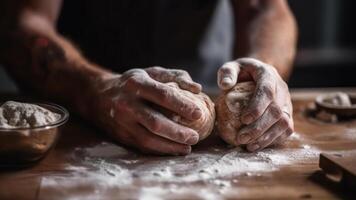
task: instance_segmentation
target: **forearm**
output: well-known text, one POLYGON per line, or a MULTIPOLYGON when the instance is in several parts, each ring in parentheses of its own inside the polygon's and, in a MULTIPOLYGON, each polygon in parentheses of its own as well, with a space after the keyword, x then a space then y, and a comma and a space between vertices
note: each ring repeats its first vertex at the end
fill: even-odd
POLYGON ((82 101, 91 102, 93 90, 93 82, 100 77, 107 75, 109 72, 87 61, 73 45, 67 40, 57 34, 54 28, 44 20, 35 16, 26 16, 26 20, 19 19, 18 25, 12 29, 4 30, 3 35, 1 38, 0 55, 1 61, 12 76, 16 80, 20 87, 28 89, 46 97, 63 103, 75 110, 85 117, 88 115, 88 104, 82 101))
POLYGON ((259 3, 262 5, 257 5, 254 7, 249 7, 247 11, 238 13, 235 14, 237 22, 236 31, 236 35, 237 39, 235 49, 236 57, 253 57, 269 64, 275 67, 279 73, 285 80, 287 80, 292 69, 292 65, 296 50, 297 30, 295 21, 286 3, 278 3, 272 6, 267 3, 259 3), (241 13, 245 13, 245 16, 241 16, 241 13))

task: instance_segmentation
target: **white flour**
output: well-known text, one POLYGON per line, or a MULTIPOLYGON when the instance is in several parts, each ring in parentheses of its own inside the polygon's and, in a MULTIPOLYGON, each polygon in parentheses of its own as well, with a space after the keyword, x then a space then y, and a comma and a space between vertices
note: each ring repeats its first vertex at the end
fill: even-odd
MULTIPOLYGON (((222 191, 229 189, 234 184, 238 183, 238 176, 260 176, 264 173, 279 170, 284 166, 289 165, 299 165, 312 164, 316 165, 318 161, 319 150, 309 145, 304 144, 296 148, 284 148, 268 149, 255 153, 249 153, 239 148, 229 149, 222 147, 212 147, 214 151, 203 151, 196 150, 191 154, 183 157, 153 157, 137 154, 115 145, 107 143, 103 143, 89 148, 77 148, 74 157, 75 160, 82 159, 83 166, 74 166, 70 165, 66 168, 73 176, 69 177, 57 176, 44 177, 41 185, 45 187, 56 188, 56 185, 60 185, 62 189, 75 191, 75 187, 94 186, 99 193, 98 195, 104 195, 106 191, 124 191, 128 189, 136 188, 138 194, 137 198, 144 197, 146 198, 159 199, 158 197, 169 197, 173 194, 186 193, 191 190, 191 186, 187 187, 187 183, 191 185, 202 183, 206 189, 203 192, 201 187, 194 192, 195 194, 192 198, 216 199, 222 191), (159 187, 162 183, 165 187, 159 187)), ((295 133, 289 140, 300 140, 300 135, 295 133)))
POLYGON ((231 92, 228 93, 226 98, 225 101, 226 104, 228 109, 232 112, 236 113, 240 113, 243 108, 244 107, 248 104, 249 100, 253 94, 254 85, 253 87, 251 86, 252 87, 245 88, 241 88, 240 90, 231 92), (246 89, 244 90, 241 89, 246 89), (247 90, 250 89, 252 90, 247 90))
POLYGON ((162 200, 172 198, 172 193, 176 194, 177 195, 183 195, 187 197, 184 199, 197 199, 214 200, 218 200, 222 199, 218 192, 214 193, 213 191, 212 193, 213 188, 186 188, 178 187, 174 185, 170 185, 167 187, 160 187, 154 186, 148 187, 144 187, 140 190, 139 194, 138 199, 151 200, 162 200))
POLYGON ((36 127, 45 125, 53 123, 57 121, 61 116, 46 109, 37 105, 31 104, 21 103, 12 101, 8 101, 1 105, 0 110, 0 127, 5 128, 21 128, 36 127))

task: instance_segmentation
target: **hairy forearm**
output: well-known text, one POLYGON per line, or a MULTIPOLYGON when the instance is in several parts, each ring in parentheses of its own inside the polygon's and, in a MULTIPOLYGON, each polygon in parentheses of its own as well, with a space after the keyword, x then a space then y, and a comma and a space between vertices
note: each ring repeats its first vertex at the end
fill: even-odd
POLYGON ((237 38, 235 51, 237 57, 253 57, 269 64, 273 65, 284 79, 288 79, 292 66, 296 50, 297 30, 295 21, 287 6, 288 5, 278 5, 277 8, 273 6, 259 5, 255 7, 251 7, 242 17, 240 13, 235 13, 237 22, 236 31, 237 38))
POLYGON ((73 45, 69 41, 57 34, 54 28, 44 20, 35 16, 26 16, 26 20, 21 21, 13 28, 4 30, 0 38, 1 42, 0 51, 0 60, 4 65, 8 71, 17 82, 20 87, 25 88, 45 97, 64 103, 84 116, 88 114, 88 107, 82 102, 86 100, 90 102, 93 88, 92 84, 96 79, 110 73, 87 61, 73 45))

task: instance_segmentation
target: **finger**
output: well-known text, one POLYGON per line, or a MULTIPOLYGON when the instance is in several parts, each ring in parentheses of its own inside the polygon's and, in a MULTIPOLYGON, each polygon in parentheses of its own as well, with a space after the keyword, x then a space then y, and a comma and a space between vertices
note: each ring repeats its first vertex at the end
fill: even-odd
POLYGON ((287 130, 274 141, 273 141, 272 145, 276 145, 284 143, 293 133, 294 131, 291 129, 287 129, 287 130))
POLYGON ((199 141, 199 137, 198 133, 194 130, 176 123, 166 117, 162 114, 146 106, 140 105, 136 105, 133 110, 135 116, 139 123, 143 125, 147 129, 151 132, 155 134, 173 141, 184 144, 193 145, 199 141))
POLYGON ((177 82, 179 86, 181 89, 187 90, 193 93, 198 94, 202 91, 202 86, 198 83, 196 83, 192 81, 190 81, 184 77, 177 77, 175 80, 176 84, 177 82))
POLYGON ((238 75, 240 70, 240 66, 237 62, 233 61, 232 61, 224 64, 218 71, 217 77, 218 83, 219 88, 226 90, 230 89, 235 85, 236 85, 238 75))
POLYGON ((194 130, 176 123, 169 119, 167 117, 153 109, 141 103, 136 100, 127 99, 119 101, 116 105, 117 109, 117 113, 124 113, 127 115, 125 117, 117 115, 112 116, 116 119, 116 124, 118 124, 128 128, 127 126, 131 126, 132 122, 138 122, 152 132, 152 133, 179 143, 192 145, 197 143, 199 141, 199 137, 198 133, 194 130))
POLYGON ((134 140, 131 134, 127 134, 129 133, 128 128, 132 127, 134 125, 131 123, 125 123, 125 126, 115 123, 115 125, 110 127, 108 131, 107 131, 110 137, 118 142, 119 142, 124 145, 127 145, 132 146, 134 140))
POLYGON ((130 135, 130 140, 126 140, 126 144, 134 147, 138 149, 144 153, 164 154, 173 155, 188 155, 191 151, 191 146, 187 145, 176 143, 156 135, 151 133, 143 127, 138 124, 132 125, 127 128, 120 130, 120 135, 130 135))
POLYGON ((263 149, 272 144, 274 140, 283 134, 288 128, 288 121, 282 118, 281 120, 280 120, 276 123, 269 129, 259 138, 254 142, 250 144, 247 145, 247 149, 250 151, 255 151, 263 149))
POLYGON ((256 88, 254 93, 249 103, 242 113, 241 119, 244 124, 249 124, 261 117, 261 116, 274 98, 276 83, 273 78, 270 74, 266 72, 266 69, 262 68, 260 68, 255 76, 256 84, 256 88))
POLYGON ((165 108, 176 113, 181 116, 189 120, 194 120, 198 119, 202 116, 202 112, 196 104, 191 100, 183 96, 176 90, 171 87, 161 83, 152 79, 147 75, 147 77, 132 78, 128 79, 126 83, 127 85, 126 89, 145 99, 149 101, 165 108))
POLYGON ((167 69, 160 67, 152 67, 147 69, 148 74, 154 79, 160 82, 166 83, 169 82, 176 82, 179 86, 182 89, 187 90, 194 93, 200 93, 202 89, 202 86, 198 83, 194 82, 190 76, 189 73, 183 70, 173 69, 167 69))
POLYGON ((236 141, 240 144, 247 144, 252 142, 258 138, 262 135, 274 124, 282 117, 282 112, 278 106, 274 103, 271 103, 269 106, 260 118, 242 129, 240 131, 238 134, 238 141, 236 141))
POLYGON ((169 76, 173 78, 172 82, 173 81, 174 81, 178 84, 181 89, 184 89, 197 94, 198 93, 200 93, 202 89, 202 86, 198 83, 194 82, 187 71, 182 70, 178 70, 174 69, 175 70, 168 70, 168 73, 173 75, 169 76))

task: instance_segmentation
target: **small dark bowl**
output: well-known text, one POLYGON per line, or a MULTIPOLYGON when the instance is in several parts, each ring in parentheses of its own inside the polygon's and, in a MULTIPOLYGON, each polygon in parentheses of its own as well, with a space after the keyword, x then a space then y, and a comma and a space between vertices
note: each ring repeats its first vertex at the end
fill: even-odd
POLYGON ((325 99, 328 99, 336 95, 334 94, 336 93, 329 93, 331 94, 326 94, 320 95, 316 98, 315 103, 317 107, 319 110, 323 110, 329 113, 334 114, 338 116, 345 117, 352 117, 356 116, 356 94, 348 94, 350 98, 352 105, 347 107, 338 105, 335 105, 325 102, 325 99))

